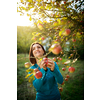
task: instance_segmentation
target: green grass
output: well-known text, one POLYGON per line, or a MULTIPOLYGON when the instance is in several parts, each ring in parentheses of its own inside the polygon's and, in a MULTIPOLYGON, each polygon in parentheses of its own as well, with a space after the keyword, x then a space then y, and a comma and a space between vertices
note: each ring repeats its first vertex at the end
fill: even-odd
POLYGON ((26 68, 24 66, 25 62, 29 62, 29 59, 28 58, 24 59, 26 58, 24 57, 28 57, 28 54, 25 56, 25 54, 17 54, 17 100, 35 100, 35 96, 36 92, 34 88, 32 87, 30 87, 30 85, 28 81, 29 80, 24 77, 27 75, 26 68))
MULTIPOLYGON (((75 64, 74 62, 73 67, 75 67, 75 71, 74 73, 68 73, 68 72, 68 68, 67 67, 62 65, 61 63, 67 60, 65 59, 61 60, 63 61, 59 61, 59 65, 58 63, 59 69, 60 71, 63 76, 64 79, 66 73, 67 75, 67 72, 69 75, 70 76, 67 82, 65 80, 65 84, 63 85, 58 84, 59 87, 63 87, 63 91, 61 93, 61 100, 84 100, 84 61, 82 60, 78 60, 75 64), (65 67, 66 69, 66 71, 62 71, 62 67, 65 67)), ((36 91, 34 87, 30 87, 30 82, 29 84, 28 79, 25 78, 26 74, 27 76, 26 68, 24 67, 24 63, 27 62, 29 62, 28 55, 27 53, 27 55, 23 54, 17 54, 17 96, 18 100, 35 100, 36 91), (27 57, 26 59, 24 58, 27 57)), ((50 58, 52 58, 51 56, 50 58)))
POLYGON ((69 77, 70 76, 68 81, 64 83, 66 84, 65 85, 61 87, 65 88, 64 89, 62 93, 61 92, 61 96, 62 100, 84 100, 84 61, 78 60, 80 61, 78 61, 72 66, 75 67, 75 72, 73 73, 69 73, 69 77))

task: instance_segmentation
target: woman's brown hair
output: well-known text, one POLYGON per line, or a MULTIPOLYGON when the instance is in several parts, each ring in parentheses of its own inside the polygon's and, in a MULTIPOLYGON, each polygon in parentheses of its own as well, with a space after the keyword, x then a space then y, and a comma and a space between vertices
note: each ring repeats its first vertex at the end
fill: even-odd
MULTIPOLYGON (((36 63, 36 58, 32 58, 30 57, 34 57, 33 52, 33 45, 35 44, 39 44, 42 48, 44 52, 44 56, 46 53, 46 52, 43 46, 39 43, 32 43, 30 47, 29 55, 29 59, 32 64, 36 64, 37 62, 36 63)), ((47 57, 47 56, 46 55, 46 57, 47 57)))

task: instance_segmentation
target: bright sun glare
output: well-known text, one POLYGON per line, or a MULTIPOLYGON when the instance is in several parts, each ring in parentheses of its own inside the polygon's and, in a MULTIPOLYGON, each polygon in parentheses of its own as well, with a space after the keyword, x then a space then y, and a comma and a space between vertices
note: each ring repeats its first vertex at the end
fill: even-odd
MULTIPOLYGON (((31 21, 29 20, 29 16, 27 16, 27 14, 28 13, 24 12, 24 16, 23 14, 21 17, 19 12, 17 12, 17 26, 33 26, 34 25, 33 20, 31 21)), ((33 16, 35 17, 33 18, 39 18, 39 15, 37 14, 33 16)), ((45 19, 49 22, 50 19, 48 18, 45 19)), ((17 2, 20 2, 20 0, 17 0, 17 2)), ((29 11, 30 14, 32 10, 31 8, 31 11, 29 11)), ((48 11, 48 13, 49 13, 49 12, 48 11)))
POLYGON ((20 16, 19 12, 18 14, 17 12, 17 26, 30 26, 34 23, 31 21, 30 21, 28 16, 26 15, 20 16))
MULTIPOLYGON (((29 19, 29 15, 28 17, 26 13, 23 14, 25 15, 20 16, 20 14, 21 13, 17 12, 17 26, 32 26, 33 25, 33 21, 30 21, 29 19)), ((20 2, 20 0, 17 0, 17 2, 20 2)))

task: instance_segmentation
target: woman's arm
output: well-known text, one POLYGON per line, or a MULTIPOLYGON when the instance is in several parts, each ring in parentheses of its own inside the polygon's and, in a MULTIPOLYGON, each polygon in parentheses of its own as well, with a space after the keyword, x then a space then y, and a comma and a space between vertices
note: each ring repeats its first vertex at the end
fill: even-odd
POLYGON ((42 78, 38 79, 37 80, 35 76, 34 75, 35 79, 34 81, 33 79, 33 85, 37 90, 40 89, 43 84, 46 73, 44 69, 42 67, 40 71, 42 72, 42 78))
POLYGON ((63 82, 63 77, 60 72, 59 69, 58 64, 57 66, 56 62, 52 61, 54 60, 48 59, 48 69, 49 67, 51 71, 56 80, 59 84, 62 84, 63 82))
POLYGON ((58 64, 57 66, 56 62, 54 62, 55 64, 54 70, 52 71, 51 71, 55 78, 58 83, 61 84, 63 83, 63 77, 60 72, 59 69, 58 64))
MULTIPOLYGON (((46 72, 42 67, 39 71, 43 72, 42 73, 42 78, 38 79, 34 76, 34 79, 32 83, 33 83, 33 85, 36 89, 40 89, 43 84, 44 79, 46 74, 46 72)), ((33 66, 31 67, 29 68, 32 69, 37 68, 33 66)), ((29 77, 33 75, 32 73, 29 77)), ((27 73, 30 74, 30 72, 27 73)))

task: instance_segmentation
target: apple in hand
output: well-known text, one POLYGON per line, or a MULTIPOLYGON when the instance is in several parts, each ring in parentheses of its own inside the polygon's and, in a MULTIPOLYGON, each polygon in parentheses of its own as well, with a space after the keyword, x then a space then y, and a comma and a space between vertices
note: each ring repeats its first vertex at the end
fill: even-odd
POLYGON ((42 73, 43 72, 37 71, 35 75, 36 78, 38 79, 42 78, 42 73))
POLYGON ((51 49, 52 53, 55 54, 59 54, 62 50, 61 46, 60 45, 56 43, 57 44, 53 44, 50 49, 51 49))
POLYGON ((74 67, 69 67, 69 69, 68 69, 70 73, 72 73, 76 70, 75 69, 74 67))
POLYGON ((62 71, 65 71, 66 69, 67 68, 62 68, 62 71))
POLYGON ((30 63, 28 62, 27 62, 24 64, 26 68, 29 68, 30 67, 30 63))
POLYGON ((43 61, 45 62, 46 68, 48 64, 48 58, 43 58, 43 61))

